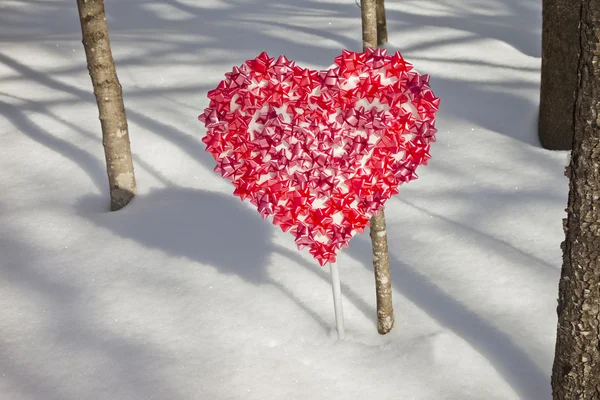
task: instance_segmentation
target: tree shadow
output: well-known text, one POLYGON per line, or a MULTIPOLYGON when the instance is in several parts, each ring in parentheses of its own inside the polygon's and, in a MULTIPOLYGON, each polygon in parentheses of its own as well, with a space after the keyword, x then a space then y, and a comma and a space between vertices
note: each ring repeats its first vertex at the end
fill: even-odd
MULTIPOLYGON (((549 398, 550 380, 532 360, 519 347, 510 337, 496 328, 484 319, 444 292, 413 267, 405 263, 390 253, 391 274, 394 289, 399 292, 441 325, 452 331, 467 342, 477 351, 486 358, 512 388, 524 399, 534 399, 549 398)), ((351 246, 345 252, 366 266, 371 266, 371 245, 365 232, 364 237, 360 236, 353 239, 351 246)))
MULTIPOLYGON (((75 162, 86 171, 95 184, 104 192, 108 185, 106 181, 106 173, 98 160, 86 151, 39 128, 24 114, 18 108, 9 103, 0 101, 0 109, 14 126, 26 135, 75 162)), ((126 107, 126 111, 128 120, 158 135, 170 140, 193 159, 200 161, 207 168, 214 169, 214 161, 209 154, 204 151, 204 146, 199 137, 187 134, 167 123, 158 121, 140 112, 135 111, 134 107, 126 107)), ((38 71, 5 54, 0 53, 0 62, 17 72, 20 76, 28 78, 48 87, 74 96, 81 101, 95 104, 91 93, 56 79, 49 74, 38 71)), ((52 102, 23 100, 28 103, 28 107, 47 114, 49 113, 48 107, 52 102)), ((207 87, 198 87, 198 91, 207 91, 207 87)))
MULTIPOLYGON (((482 7, 482 2, 468 1, 437 0, 430 13, 419 12, 419 3, 398 5, 392 2, 386 4, 386 13, 389 32, 434 28, 446 28, 467 32, 478 38, 490 38, 504 42, 530 57, 541 57, 541 46, 538 39, 541 33, 541 2, 531 0, 503 0, 495 3, 496 12, 489 13, 490 5, 486 3, 482 7)), ((319 10, 326 13, 332 17, 345 18, 360 18, 360 9, 350 2, 344 3, 309 0, 305 0, 302 8, 309 10, 319 10)), ((406 52, 427 48, 420 45, 405 48, 406 52)))
POLYGON ((479 230, 465 224, 458 222, 426 209, 401 198, 399 200, 403 203, 427 215, 429 215, 451 226, 465 236, 470 237, 484 243, 483 246, 490 248, 500 247, 504 256, 516 262, 524 258, 528 260, 530 264, 540 269, 540 272, 545 273, 549 271, 556 271, 557 267, 544 260, 529 253, 504 240, 495 237, 481 230, 479 230))
POLYGON ((118 393, 129 393, 128 398, 151 398, 155 396, 171 399, 182 399, 181 393, 166 380, 152 362, 164 362, 169 358, 159 348, 115 332, 100 321, 105 316, 97 304, 94 294, 84 291, 77 283, 61 278, 60 271, 48 269, 47 261, 38 259, 35 255, 39 250, 28 245, 29 239, 25 240, 12 230, 10 236, 0 233, 0 252, 2 259, 0 266, 1 284, 9 286, 16 297, 5 297, 0 300, 0 305, 9 311, 0 321, 0 331, 7 332, 0 339, 0 370, 3 382, 9 382, 9 393, 22 393, 28 398, 56 400, 91 398, 105 390, 107 384, 115 384, 118 393), (16 339, 9 333, 16 329, 24 336, 16 339), (28 300, 18 309, 14 307, 24 298, 28 300), (62 381, 56 381, 62 375, 62 381))
MULTIPOLYGON (((154 189, 149 194, 138 196, 132 206, 119 211, 118 215, 90 213, 90 207, 96 207, 97 196, 89 196, 82 198, 77 207, 81 216, 122 237, 134 240, 145 247, 160 250, 172 256, 183 257, 216 268, 220 273, 238 277, 255 286, 268 285, 275 286, 327 332, 333 327, 333 320, 329 321, 329 316, 322 316, 299 299, 293 291, 270 276, 267 269, 271 253, 278 253, 298 264, 329 284, 329 275, 315 262, 311 263, 296 253, 271 242, 274 227, 267 222, 236 198, 209 191, 172 186, 164 189, 154 189)), ((348 286, 344 285, 344 296, 373 323, 374 310, 348 286)))
POLYGON ((476 127, 482 127, 535 147, 541 147, 536 129, 538 104, 523 97, 505 91, 507 87, 514 86, 525 87, 524 82, 504 82, 496 85, 471 82, 437 77, 432 77, 431 84, 436 95, 442 99, 441 112, 450 114, 467 123, 471 123, 476 127), (443 101, 443 99, 460 99, 460 101, 443 101))
POLYGON ((60 154, 69 160, 77 164, 81 169, 85 171, 90 179, 95 185, 99 192, 107 192, 108 188, 108 184, 106 176, 106 171, 95 156, 65 140, 58 137, 50 133, 35 123, 18 107, 4 101, 0 100, 0 111, 18 131, 35 141, 60 154))

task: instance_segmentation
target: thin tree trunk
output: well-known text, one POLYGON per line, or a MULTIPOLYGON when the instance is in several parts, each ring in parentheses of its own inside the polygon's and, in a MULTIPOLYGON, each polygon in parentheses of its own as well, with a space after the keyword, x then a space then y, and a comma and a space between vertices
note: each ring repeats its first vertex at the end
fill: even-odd
POLYGON ((135 195, 136 185, 132 160, 127 122, 122 95, 122 88, 117 76, 109 39, 103 0, 77 0, 84 47, 89 71, 99 111, 108 176, 112 211, 118 210, 127 205, 135 195))
POLYGON ((377 48, 377 29, 376 8, 376 4, 375 0, 362 0, 361 3, 362 34, 363 42, 363 50, 369 48, 373 49, 377 48))
MULTIPOLYGON (((386 334, 391 330, 394 324, 394 319, 390 270, 387 240, 385 216, 383 208, 377 215, 371 218, 370 223, 370 236, 372 241, 373 257, 373 264, 375 275, 376 289, 378 332, 381 334, 386 334)), ((362 30, 363 42, 363 51, 368 48, 375 49, 377 46, 377 30, 376 7, 375 0, 362 0, 361 5, 362 30)))
POLYGON ((370 223, 370 235, 372 243, 373 253, 373 263, 375 274, 377 311, 377 329, 380 334, 386 334, 393 328, 394 320, 391 280, 385 216, 382 208, 377 215, 371 218, 370 223))
POLYGON ((388 42, 388 38, 386 18, 385 7, 384 0, 376 0, 376 7, 377 29, 377 45, 380 46, 388 42))
POLYGON ((578 69, 579 88, 576 95, 574 140, 571 161, 566 173, 570 180, 570 188, 566 220, 564 225, 566 238, 563 244, 563 264, 559 286, 557 339, 552 376, 553 400, 600 400, 600 168, 600 66, 597 61, 600 54, 600 2, 593 0, 583 0, 581 12, 580 45, 581 53, 578 69))
POLYGON ((577 88, 577 67, 580 49, 579 40, 580 0, 543 0, 542 53, 541 77, 538 134, 541 143, 544 148, 552 150, 571 150, 573 141, 575 93, 577 88))

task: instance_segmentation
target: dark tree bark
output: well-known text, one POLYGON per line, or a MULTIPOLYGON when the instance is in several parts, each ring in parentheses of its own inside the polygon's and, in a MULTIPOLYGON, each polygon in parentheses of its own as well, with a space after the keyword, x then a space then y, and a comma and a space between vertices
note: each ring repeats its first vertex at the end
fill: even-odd
MULTIPOLYGON (((370 223, 370 236, 372 241, 373 255, 373 264, 375 275, 376 289, 378 332, 381 334, 386 334, 393 328, 394 322, 391 281, 387 238, 385 216, 383 208, 377 215, 371 218, 370 223)), ((363 51, 368 48, 375 49, 377 46, 377 31, 376 4, 375 0, 362 0, 361 5, 362 30, 363 42, 363 51)))
POLYGON ((112 211, 118 210, 127 205, 135 195, 136 185, 132 160, 127 122, 122 95, 122 88, 117 76, 109 39, 103 0, 77 0, 84 47, 89 71, 99 111, 109 184, 112 211))
POLYGON ((571 179, 566 220, 564 224, 566 238, 563 244, 563 264, 559 286, 557 339, 552 376, 553 400, 600 400, 600 66, 598 62, 600 55, 600 1, 584 0, 581 7, 580 46, 581 53, 578 68, 578 86, 575 108, 575 124, 572 156, 565 174, 571 179))
POLYGON ((376 8, 377 30, 377 45, 380 46, 388 42, 388 38, 386 17, 384 0, 376 0, 376 8))
POLYGON ((577 66, 580 52, 579 37, 580 0, 543 0, 542 57, 539 117, 538 126, 538 136, 543 147, 552 150, 570 150, 572 146, 574 123, 573 118, 574 114, 575 94, 577 87, 577 66))

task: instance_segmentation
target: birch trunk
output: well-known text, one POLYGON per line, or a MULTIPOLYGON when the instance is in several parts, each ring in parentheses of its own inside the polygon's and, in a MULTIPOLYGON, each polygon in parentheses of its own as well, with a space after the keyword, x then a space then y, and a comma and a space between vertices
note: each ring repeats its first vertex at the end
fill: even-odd
POLYGON ((361 3, 362 34, 363 44, 363 50, 369 48, 373 49, 377 48, 377 29, 376 6, 376 0, 362 0, 361 3))
POLYGON ((389 258, 384 210, 382 208, 377 215, 371 218, 370 225, 370 236, 372 241, 373 255, 373 264, 375 275, 376 292, 377 314, 377 329, 380 334, 386 334, 393 328, 394 322, 394 318, 389 258))
MULTIPOLYGON (((370 235, 372 243, 373 255, 373 265, 375 274, 376 290, 377 314, 377 327, 379 334, 386 334, 392 329, 394 322, 391 282, 386 227, 384 210, 382 209, 377 215, 371 218, 370 223, 370 235)), ((375 49, 377 46, 378 38, 376 8, 376 0, 361 0, 361 7, 362 28, 363 44, 363 51, 368 48, 375 49)))
POLYGON ((111 199, 111 210, 116 211, 127 205, 135 195, 136 187, 129 137, 127 120, 122 95, 122 88, 118 79, 111 50, 106 20, 103 0, 77 0, 84 47, 86 55, 88 70, 91 78, 99 112, 111 199))
POLYGON ((559 286, 557 339, 552 376, 553 400, 600 400, 600 66, 598 62, 600 55, 600 2, 593 0, 584 0, 581 7, 580 46, 581 51, 578 66, 578 89, 576 94, 574 139, 571 160, 566 172, 570 180, 570 187, 566 220, 564 225, 566 238, 563 244, 563 264, 559 286))
POLYGON ((376 7, 377 29, 377 45, 380 46, 388 42, 387 24, 386 20, 385 5, 384 0, 376 0, 376 7))

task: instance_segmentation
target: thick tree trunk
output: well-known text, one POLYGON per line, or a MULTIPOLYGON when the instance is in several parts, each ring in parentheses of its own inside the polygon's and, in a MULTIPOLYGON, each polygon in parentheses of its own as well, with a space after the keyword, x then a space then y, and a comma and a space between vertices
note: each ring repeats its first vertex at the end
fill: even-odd
POLYGON ((553 400, 600 400, 600 66, 597 61, 600 56, 600 2, 593 0, 584 0, 581 12, 580 44, 581 54, 578 70, 578 88, 575 109, 575 128, 571 161, 566 173, 570 180, 570 188, 565 229, 566 238, 563 244, 563 263, 559 289, 557 342, 552 377, 553 400))
POLYGON ((77 0, 80 18, 84 48, 86 55, 88 68, 97 102, 101 124, 111 199, 111 210, 115 211, 127 205, 135 195, 136 185, 131 154, 127 120, 122 95, 122 89, 117 76, 109 39, 103 0, 77 0))
POLYGON ((579 37, 580 0, 543 0, 542 56, 540 98, 538 129, 539 140, 544 148, 552 150, 570 150, 572 146, 574 123, 573 118, 574 114, 575 94, 577 87, 577 66, 580 52, 579 37))
MULTIPOLYGON (((376 216, 372 217, 370 221, 370 236, 372 241, 373 255, 373 265, 375 274, 376 288, 378 331, 381 334, 386 334, 392 329, 394 322, 391 281, 386 229, 385 216, 383 208, 376 216)), ((361 7, 362 28, 363 46, 363 51, 368 48, 375 49, 377 46, 377 33, 376 0, 361 0, 361 7)))
POLYGON ((376 8, 377 30, 377 45, 380 46, 388 42, 388 38, 386 17, 384 0, 376 0, 376 8))

